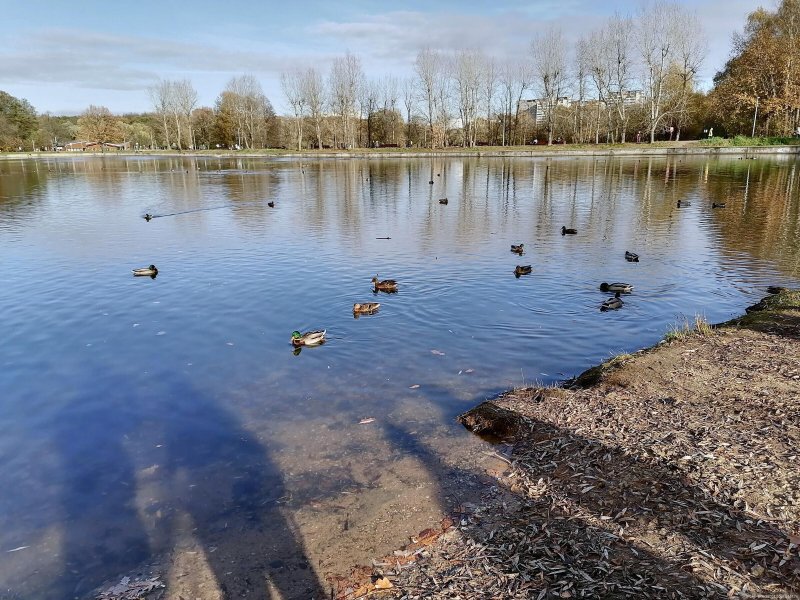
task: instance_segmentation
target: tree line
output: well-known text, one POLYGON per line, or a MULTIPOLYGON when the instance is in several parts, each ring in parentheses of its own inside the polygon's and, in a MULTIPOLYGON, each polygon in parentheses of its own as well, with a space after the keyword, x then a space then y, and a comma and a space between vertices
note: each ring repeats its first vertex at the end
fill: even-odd
POLYGON ((38 115, 30 104, 0 91, 0 149, 48 149, 74 139, 122 143, 134 148, 213 149, 404 147, 435 147, 548 143, 617 143, 700 137, 709 129, 725 135, 746 134, 791 135, 800 124, 800 0, 782 0, 773 12, 761 8, 749 15, 743 32, 734 37, 731 56, 708 94, 699 91, 697 77, 708 47, 705 35, 695 15, 680 4, 659 0, 630 15, 614 14, 570 47, 560 30, 551 27, 533 38, 525 54, 503 61, 482 52, 466 48, 450 53, 425 47, 416 54, 411 77, 400 78, 391 74, 367 79, 359 57, 349 52, 334 59, 327 73, 315 67, 289 69, 280 74, 280 86, 291 114, 277 116, 257 79, 251 75, 232 77, 212 107, 197 106, 197 93, 190 80, 162 80, 148 90, 152 110, 143 114, 115 116, 104 106, 92 106, 73 118, 38 115))

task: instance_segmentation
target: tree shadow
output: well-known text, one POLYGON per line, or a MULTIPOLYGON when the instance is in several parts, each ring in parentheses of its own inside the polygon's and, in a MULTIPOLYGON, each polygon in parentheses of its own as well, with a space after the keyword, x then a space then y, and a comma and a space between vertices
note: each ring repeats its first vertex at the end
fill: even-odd
POLYGON ((164 581, 187 576, 213 597, 271 599, 324 599, 325 594, 296 529, 280 503, 286 494, 281 473, 267 449, 223 406, 203 392, 182 383, 150 390, 144 395, 127 393, 129 405, 138 408, 119 411, 120 398, 112 406, 93 402, 94 409, 66 413, 55 436, 61 472, 56 484, 63 516, 62 573, 51 582, 31 582, 36 597, 57 599, 84 597, 103 583, 117 583, 123 575, 145 574, 151 565, 156 564, 164 581))
MULTIPOLYGON (((747 586, 776 594, 797 594, 800 590, 800 558, 789 550, 787 536, 772 524, 761 521, 731 505, 719 502, 689 482, 668 462, 643 459, 550 424, 534 420, 526 423, 517 437, 507 475, 497 480, 505 497, 493 504, 508 508, 484 515, 481 524, 465 531, 496 562, 497 570, 509 576, 506 597, 514 597, 528 586, 529 597, 602 597, 657 597, 724 598, 730 589, 747 586)), ((390 435, 415 453, 430 471, 441 476, 441 461, 414 435, 397 426, 389 425, 390 435)), ((447 580, 439 581, 438 592, 447 591, 447 580)))

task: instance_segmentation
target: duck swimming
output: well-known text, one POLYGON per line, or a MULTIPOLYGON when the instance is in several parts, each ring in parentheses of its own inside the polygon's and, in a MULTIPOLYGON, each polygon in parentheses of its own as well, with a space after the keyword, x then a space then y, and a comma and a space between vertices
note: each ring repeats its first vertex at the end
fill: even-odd
POLYGON ((275 205, 274 201, 270 201, 267 203, 268 207, 273 208, 275 205))
POLYGON ((301 333, 296 330, 292 332, 291 339, 292 345, 296 347, 305 346, 315 346, 324 343, 325 339, 326 330, 320 330, 301 333))
POLYGON ((627 251, 625 251, 625 259, 630 262, 639 262, 639 256, 638 254, 627 251))
POLYGON ((604 301, 599 309, 602 311, 615 310, 620 308, 624 305, 620 297, 620 292, 616 292, 615 296, 604 301))
POLYGON ((516 277, 518 278, 522 275, 526 275, 532 272, 532 265, 525 265, 523 266, 517 265, 514 272, 516 277))
POLYGON ((353 312, 356 314, 371 314, 378 310, 380 303, 374 302, 365 302, 363 303, 355 303, 353 306, 353 312))
POLYGON ((371 279, 375 290, 391 292, 397 291, 397 284, 396 280, 391 279, 383 280, 379 280, 377 275, 371 279))
POLYGON ((446 205, 448 204, 448 199, 446 198, 442 198, 437 201, 441 204, 446 205))
POLYGON ((149 276, 153 278, 158 274, 158 270, 155 265, 150 264, 149 267, 133 269, 132 271, 134 276, 149 276))
POLYGON ((147 221, 149 222, 150 220, 154 218, 154 215, 150 214, 151 213, 146 213, 143 218, 147 221))
POLYGON ((562 226, 561 231, 562 236, 569 234, 573 234, 571 235, 577 234, 577 229, 573 228, 567 228, 564 226, 562 226))
POLYGON ((717 208, 725 208, 727 204, 723 203, 712 203, 712 208, 716 209, 717 208))
POLYGON ((617 282, 608 284, 610 283, 603 282, 600 286, 601 291, 607 292, 630 293, 633 291, 633 285, 626 283, 617 282))
POLYGON ((516 254, 522 255, 524 251, 524 245, 525 244, 521 243, 518 245, 511 245, 511 252, 518 253, 516 254))

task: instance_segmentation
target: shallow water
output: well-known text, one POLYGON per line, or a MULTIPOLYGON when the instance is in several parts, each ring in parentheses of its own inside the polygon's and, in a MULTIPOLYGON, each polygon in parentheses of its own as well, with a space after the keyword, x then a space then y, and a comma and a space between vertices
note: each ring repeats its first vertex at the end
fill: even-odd
POLYGON ((51 160, 0 161, 0 255, 5 272, 0 291, 4 329, 0 359, 0 591, 47 598, 79 597, 109 577, 125 574, 176 545, 177 532, 192 532, 219 583, 232 576, 222 557, 232 536, 272 549, 247 568, 269 570, 277 555, 297 562, 274 584, 290 594, 314 589, 314 522, 326 516, 302 512, 321 503, 329 508, 355 489, 369 503, 391 475, 407 483, 409 459, 429 471, 431 502, 446 505, 445 491, 434 489, 438 463, 457 464, 460 452, 479 443, 455 426, 453 416, 509 386, 562 380, 609 356, 653 344, 672 326, 699 313, 712 322, 727 320, 764 295, 766 285, 797 285, 800 278, 800 194, 796 158, 531 159, 477 158, 340 160, 170 159, 67 156, 51 160), (601 281, 627 281, 636 287, 620 311, 600 313, 601 281), (291 330, 327 329, 328 343, 293 354, 289 340, 291 330), (370 278, 397 278, 399 293, 373 295, 370 278), (353 319, 352 303, 381 301, 378 314, 353 319), (130 269, 154 263, 158 278, 133 278, 130 269), (516 264, 533 265, 532 275, 514 278, 516 264), (523 242, 525 256, 512 255, 509 244, 523 242), (640 254, 639 264, 624 261, 625 249, 640 254), (561 225, 579 229, 575 236, 560 236, 561 225))

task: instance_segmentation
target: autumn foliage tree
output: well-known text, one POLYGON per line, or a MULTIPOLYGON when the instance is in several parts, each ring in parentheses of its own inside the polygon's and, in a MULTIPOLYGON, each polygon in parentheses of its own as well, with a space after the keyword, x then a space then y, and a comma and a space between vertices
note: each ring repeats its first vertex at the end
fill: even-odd
POLYGON ((101 106, 90 105, 82 114, 78 120, 79 135, 86 140, 100 143, 117 142, 122 141, 123 134, 117 118, 112 115, 108 108, 101 106))
POLYGON ((771 12, 761 8, 750 14, 743 33, 735 37, 733 53, 725 67, 714 79, 714 86, 709 98, 715 118, 731 133, 750 133, 758 103, 758 114, 757 131, 765 135, 787 135, 793 133, 800 124, 800 0, 782 0, 776 11, 771 12))

